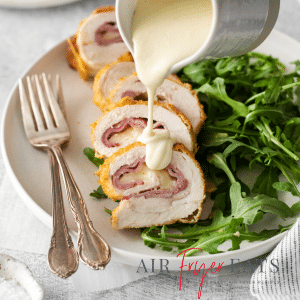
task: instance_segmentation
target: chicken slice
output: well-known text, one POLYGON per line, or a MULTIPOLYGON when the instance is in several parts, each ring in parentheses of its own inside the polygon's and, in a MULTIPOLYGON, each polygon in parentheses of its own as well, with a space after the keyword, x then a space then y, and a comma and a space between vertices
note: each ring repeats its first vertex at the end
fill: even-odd
MULTIPOLYGON (((95 122, 91 126, 91 140, 96 151, 97 157, 109 157, 120 149, 137 141, 146 127, 148 118, 148 103, 145 101, 133 101, 128 97, 121 100, 115 109, 104 114, 95 122)), ((154 123, 154 130, 168 130, 173 137, 175 137, 178 143, 183 143, 188 150, 194 153, 197 149, 196 139, 189 120, 173 106, 169 104, 160 104, 156 102, 153 109, 154 123)))
POLYGON ((69 47, 67 51, 67 58, 71 66, 76 69, 84 80, 93 79, 100 69, 101 69, 106 65, 116 61, 119 57, 128 52, 128 50, 120 35, 117 27, 114 6, 105 6, 97 9, 87 18, 80 23, 77 31, 73 38, 68 40, 69 44, 69 47))
MULTIPOLYGON (((191 85, 181 83, 176 77, 169 76, 157 90, 156 93, 156 100, 160 103, 166 103, 171 104, 175 107, 187 117, 191 123, 195 134, 198 134, 206 118, 202 105, 199 100, 195 91, 191 89, 191 85)), ((114 105, 118 103, 121 99, 127 96, 135 100, 148 100, 146 88, 139 79, 135 72, 134 74, 128 77, 121 79, 115 87, 110 93, 109 98, 106 99, 106 103, 102 104, 101 108, 106 107, 106 110, 110 110, 114 108, 114 105)), ((94 89, 95 94, 98 92, 94 89)))
POLYGON ((172 159, 170 164, 163 170, 157 171, 148 169, 145 163, 145 146, 140 143, 135 143, 117 152, 105 161, 101 168, 97 173, 99 177, 99 181, 105 193, 113 200, 121 200, 119 206, 113 210, 111 221, 113 228, 117 229, 146 227, 170 224, 177 222, 190 223, 196 222, 199 218, 202 210, 202 204, 205 199, 205 184, 202 170, 199 164, 194 158, 192 154, 181 144, 176 144, 173 148, 172 159))

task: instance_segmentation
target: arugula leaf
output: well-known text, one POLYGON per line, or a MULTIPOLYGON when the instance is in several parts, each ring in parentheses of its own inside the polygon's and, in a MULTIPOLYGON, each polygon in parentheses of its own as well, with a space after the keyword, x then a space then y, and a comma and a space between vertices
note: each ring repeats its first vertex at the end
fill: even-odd
MULTIPOLYGON (((165 233, 165 237, 175 239, 184 239, 199 238, 203 233, 207 233, 211 232, 218 231, 224 227, 229 226, 230 226, 231 223, 233 219, 232 215, 225 217, 224 218, 223 213, 221 210, 217 210, 213 212, 213 220, 210 226, 203 226, 196 224, 181 234, 165 233)), ((243 219, 241 218, 235 218, 234 223, 236 224, 234 225, 239 225, 243 223, 243 219)))
POLYGON ((101 199, 108 198, 108 197, 104 192, 101 185, 99 185, 99 187, 91 193, 90 192, 90 196, 97 198, 97 199, 101 199))
MULTIPOLYGON (((190 248, 199 248, 206 252, 213 254, 223 252, 217 249, 222 244, 228 240, 232 240, 232 246, 231 250, 235 250, 239 248, 239 243, 237 235, 241 234, 237 231, 236 224, 233 223, 232 226, 228 227, 226 231, 225 232, 221 230, 219 231, 215 231, 209 234, 202 234, 196 242, 187 248, 190 248)), ((189 256, 195 253, 199 252, 199 250, 198 249, 194 249, 186 252, 186 256, 189 256)))
POLYGON ((289 182, 274 182, 272 186, 273 186, 273 188, 279 191, 283 191, 290 192, 293 196, 300 197, 300 193, 294 185, 289 182))
POLYGON ((290 63, 295 65, 295 69, 294 72, 296 72, 296 73, 300 71, 300 61, 298 60, 295 61, 290 63))
POLYGON ((236 115, 245 117, 248 113, 248 109, 243 103, 235 101, 228 96, 226 92, 225 82, 223 78, 217 77, 218 78, 214 79, 212 84, 207 83, 201 86, 197 91, 200 92, 204 93, 210 97, 214 97, 219 100, 224 102, 230 106, 231 106, 236 115))
POLYGON ((217 132, 211 131, 206 137, 204 141, 203 140, 203 145, 207 146, 205 147, 219 146, 225 143, 231 141, 229 142, 234 141, 234 138, 229 136, 229 134, 227 133, 221 132, 217 132))
POLYGON ((221 211, 225 211, 226 205, 226 195, 228 195, 224 192, 225 193, 221 193, 217 194, 217 195, 214 199, 214 204, 212 208, 213 211, 219 210, 221 211))
POLYGON ((226 77, 234 74, 235 76, 239 74, 243 74, 243 67, 249 63, 249 60, 247 56, 244 56, 239 58, 235 57, 228 57, 217 61, 215 68, 216 70, 217 76, 222 76, 226 77))
POLYGON ((112 211, 106 208, 104 208, 104 211, 111 215, 112 215, 112 211))
POLYGON ((170 240, 169 241, 165 235, 161 236, 160 232, 169 228, 165 225, 160 228, 155 226, 153 226, 149 228, 145 228, 142 233, 141 237, 143 238, 144 242, 145 245, 151 248, 154 248, 158 243, 160 246, 167 247, 176 247, 180 249, 191 246, 194 243, 189 240, 188 240, 184 242, 179 242, 170 240))
POLYGON ((292 223, 292 224, 284 226, 279 225, 280 233, 284 232, 290 229, 294 226, 294 223, 292 223))
MULTIPOLYGON (((222 231, 204 235, 195 243, 187 248, 185 249, 192 248, 199 248, 211 254, 215 254, 223 251, 218 250, 219 246, 228 240, 232 240, 232 247, 228 250, 236 250, 240 249, 240 245, 242 241, 246 240, 247 241, 262 241, 270 238, 279 233, 279 229, 269 230, 264 230, 260 233, 240 231, 239 230, 235 231, 236 227, 233 227, 226 231, 227 232, 222 232, 222 231)), ((196 249, 194 249, 186 252, 186 256, 189 256, 200 251, 196 249)))
POLYGON ((281 90, 280 81, 282 80, 282 76, 277 76, 279 77, 273 77, 269 79, 267 88, 265 92, 264 98, 264 102, 267 104, 276 103, 280 95, 281 90))
POLYGON ((252 193, 264 194, 273 198, 277 198, 277 194, 276 189, 272 184, 273 183, 279 181, 279 172, 277 168, 271 167, 266 167, 263 171, 257 178, 252 189, 252 193))
POLYGON ((269 213, 276 215, 283 219, 293 216, 293 212, 289 206, 283 202, 275 198, 272 198, 262 194, 254 197, 255 198, 242 198, 241 193, 241 189, 240 184, 237 182, 231 185, 230 195, 232 203, 232 215, 236 218, 243 218, 243 222, 248 225, 254 224, 256 222, 260 220, 263 216, 262 212, 269 213))
POLYGON ((223 152, 224 157, 228 158, 229 154, 233 154, 232 153, 236 148, 241 147, 251 148, 253 151, 253 147, 252 147, 249 145, 237 140, 233 140, 232 142, 231 140, 231 144, 227 146, 225 150, 223 152))
POLYGON ((245 117, 244 126, 249 122, 256 120, 259 117, 263 116, 267 117, 272 120, 277 119, 283 116, 283 114, 282 110, 274 108, 265 107, 261 108, 261 107, 259 108, 254 108, 256 109, 252 111, 245 117))
POLYGON ((284 136, 285 134, 286 139, 290 140, 293 143, 295 151, 300 151, 300 118, 294 117, 296 118, 292 118, 286 122, 283 131, 284 136))
POLYGON ((194 82, 201 85, 205 84, 209 79, 211 77, 217 75, 214 71, 214 65, 212 61, 206 60, 208 61, 199 61, 201 62, 191 64, 187 66, 183 69, 184 74, 190 79, 194 82))
POLYGON ((300 210, 300 202, 298 202, 294 204, 291 208, 293 212, 293 214, 294 216, 298 216, 299 218, 300 210))
MULTIPOLYGON (((98 167, 104 163, 104 159, 100 159, 96 157, 95 156, 95 150, 91 148, 87 147, 88 148, 84 148, 84 153, 91 162, 92 162, 98 167)), ((99 187, 91 193, 90 192, 90 196, 95 198, 100 199, 108 198, 108 197, 104 192, 101 185, 99 185, 99 187)))
POLYGON ((104 160, 105 159, 102 159, 95 157, 95 150, 91 148, 87 148, 89 147, 85 148, 84 149, 84 153, 88 158, 91 162, 92 162, 98 167, 103 164, 104 160))
POLYGON ((225 155, 222 153, 214 153, 207 157, 208 162, 212 164, 218 168, 222 169, 226 174, 232 183, 233 183, 236 181, 234 177, 227 164, 225 155))
POLYGON ((268 141, 269 141, 273 143, 280 148, 287 154, 296 161, 299 160, 299 156, 291 151, 282 144, 278 137, 274 136, 272 129, 270 127, 270 120, 266 119, 265 117, 261 117, 261 121, 253 121, 253 123, 261 133, 262 135, 262 139, 266 138, 266 140, 264 142, 266 145, 268 141))

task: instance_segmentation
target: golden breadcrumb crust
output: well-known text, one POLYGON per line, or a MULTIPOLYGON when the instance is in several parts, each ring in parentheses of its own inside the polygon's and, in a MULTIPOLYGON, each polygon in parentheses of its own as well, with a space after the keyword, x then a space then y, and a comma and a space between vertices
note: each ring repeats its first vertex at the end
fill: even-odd
MULTIPOLYGON (((198 149, 196 138, 190 122, 187 117, 171 104, 161 103, 154 101, 154 105, 163 107, 164 108, 170 111, 178 116, 186 126, 192 141, 193 148, 193 152, 196 153, 198 149)), ((120 107, 122 107, 128 105, 143 105, 147 106, 148 105, 148 101, 139 100, 139 101, 132 100, 130 97, 125 97, 119 101, 115 106, 115 108, 120 107)), ((102 115, 101 115, 99 119, 92 124, 91 125, 91 141, 95 149, 95 129, 96 127, 109 112, 107 112, 102 115)), ((97 152, 95 154, 96 157, 101 158, 105 157, 105 155, 97 152)), ((154 118, 155 120, 155 115, 154 118)))
MULTIPOLYGON (((91 74, 89 66, 87 65, 81 57, 79 53, 78 47, 76 42, 79 31, 79 29, 83 23, 86 19, 86 18, 81 21, 75 34, 75 35, 70 38, 68 38, 68 46, 66 54, 67 61, 68 61, 70 66, 78 71, 78 72, 80 76, 83 80, 93 80, 94 77, 91 74)), ((106 6, 100 7, 94 10, 91 15, 107 12, 115 11, 115 10, 114 6, 110 5, 111 6, 106 6)))

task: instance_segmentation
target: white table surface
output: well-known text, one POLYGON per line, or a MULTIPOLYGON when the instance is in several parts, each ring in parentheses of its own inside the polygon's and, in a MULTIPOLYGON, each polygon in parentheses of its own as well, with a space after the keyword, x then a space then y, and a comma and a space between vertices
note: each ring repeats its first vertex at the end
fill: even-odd
MULTIPOLYGON (((8 254, 26 263, 45 290, 45 299, 145 299, 197 299, 197 296, 200 280, 193 276, 184 277, 181 291, 179 291, 179 273, 170 278, 158 274, 145 278, 141 278, 124 286, 105 291, 80 293, 74 290, 71 279, 63 280, 53 275, 48 268, 46 256, 50 238, 51 230, 38 220, 28 209, 16 193, 6 174, 2 158, 0 153, 0 186, 6 186, 6 194, 0 192, 0 253, 8 254), (22 240, 22 232, 23 228, 15 226, 14 217, 15 213, 22 211, 29 227, 25 229, 32 230, 32 238, 25 244, 22 240), (20 237, 20 244, 13 242, 12 236, 20 237), (42 234, 44 238, 37 241, 36 237, 42 234), (30 223, 35 225, 30 229, 30 223)), ((21 74, 42 55, 55 45, 75 32, 79 22, 91 13, 93 9, 102 5, 113 4, 115 1, 103 0, 85 0, 57 7, 34 9, 18 9, 0 8, 0 31, 1 35, 0 50, 0 113, 2 117, 4 106, 10 91, 21 74)), ((250 268, 246 268, 244 273, 228 272, 225 276, 204 278, 203 291, 201 299, 253 299, 249 291, 249 286, 251 274, 250 268)), ((300 42, 300 3, 296 0, 282 0, 280 12, 275 28, 280 31, 287 34, 300 42)), ((253 259, 252 265, 256 264, 253 259)))

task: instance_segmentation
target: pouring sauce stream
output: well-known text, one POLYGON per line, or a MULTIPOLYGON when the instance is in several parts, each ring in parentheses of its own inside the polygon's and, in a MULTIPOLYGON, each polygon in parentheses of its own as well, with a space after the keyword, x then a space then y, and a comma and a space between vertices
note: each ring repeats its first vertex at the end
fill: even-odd
POLYGON ((156 90, 163 82, 169 73, 172 66, 178 62, 192 55, 199 50, 206 40, 209 34, 213 19, 212 4, 210 0, 137 0, 137 3, 132 23, 132 36, 137 74, 142 83, 146 86, 148 95, 148 124, 139 140, 146 145, 146 164, 150 169, 159 170, 164 169, 170 162, 172 158, 172 148, 174 143, 179 141, 166 130, 153 130, 153 108, 156 90))

